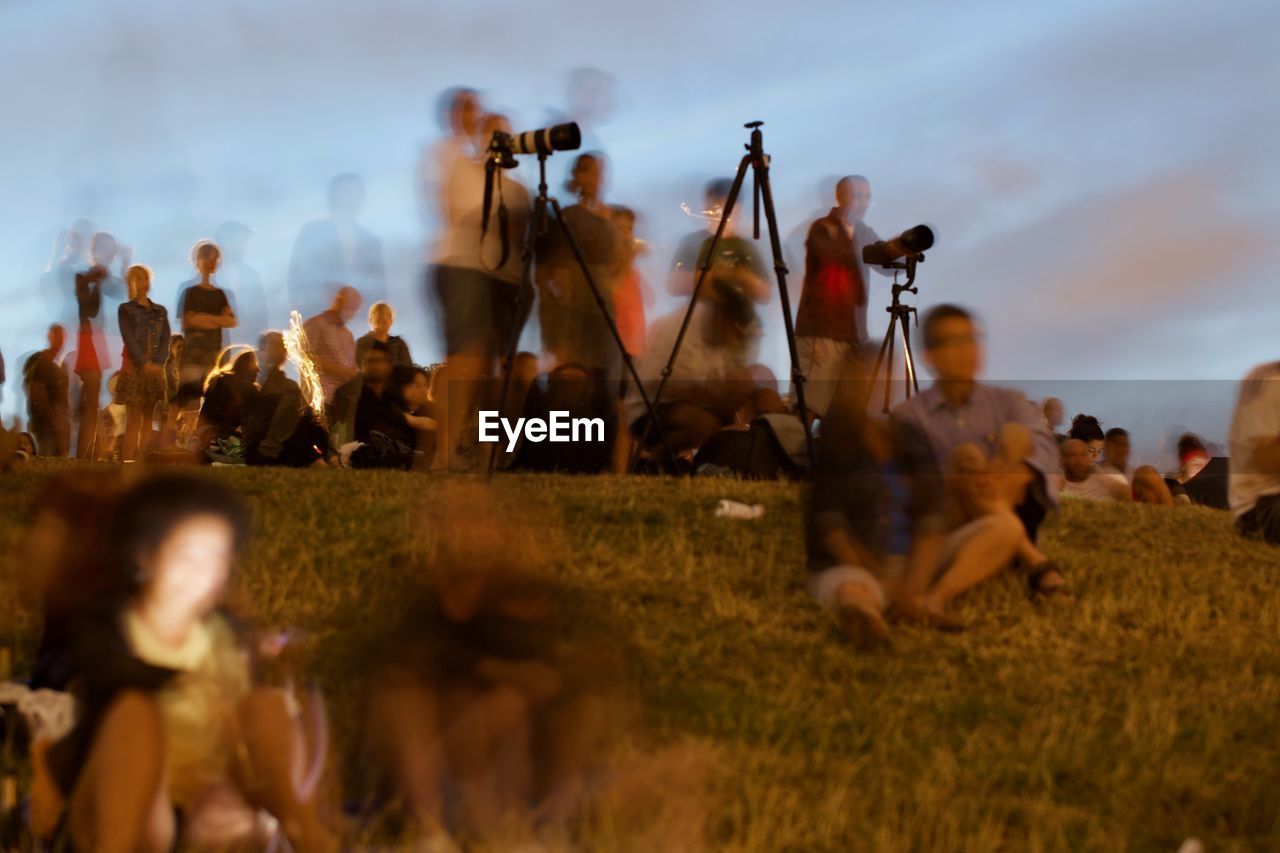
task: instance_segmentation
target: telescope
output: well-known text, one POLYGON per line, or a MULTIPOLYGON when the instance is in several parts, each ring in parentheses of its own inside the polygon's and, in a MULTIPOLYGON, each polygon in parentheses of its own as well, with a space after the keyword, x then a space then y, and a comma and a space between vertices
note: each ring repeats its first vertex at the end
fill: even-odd
POLYGON ((904 257, 917 259, 933 246, 935 237, 932 230, 929 226, 922 224, 906 230, 887 241, 879 241, 863 248, 862 262, 870 265, 889 266, 904 257))

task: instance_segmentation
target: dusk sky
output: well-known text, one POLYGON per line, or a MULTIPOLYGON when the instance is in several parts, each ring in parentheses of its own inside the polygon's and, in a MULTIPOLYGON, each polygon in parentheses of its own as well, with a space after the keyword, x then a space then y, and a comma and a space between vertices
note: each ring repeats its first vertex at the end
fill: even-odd
MULTIPOLYGON (((828 206, 832 176, 855 172, 871 177, 875 200, 867 219, 885 237, 920 221, 934 224, 940 239, 920 270, 920 306, 951 300, 977 309, 987 330, 989 376, 1010 380, 1095 379, 1237 380, 1252 364, 1276 358, 1280 315, 1280 99, 1275 96, 1280 6, 1273 2, 918 3, 538 2, 98 2, 0 1, 0 108, 6 131, 0 139, 0 252, 6 257, 0 342, 9 370, 4 413, 16 411, 19 355, 38 348, 46 322, 35 286, 57 231, 81 216, 112 232, 157 272, 155 298, 171 308, 192 241, 235 219, 256 231, 247 259, 280 294, 298 226, 324 214, 324 186, 339 172, 359 172, 369 185, 364 223, 382 237, 402 326, 421 361, 439 354, 421 298, 422 265, 433 226, 420 212, 417 170, 422 148, 438 137, 435 99, 448 85, 473 84, 520 129, 539 127, 566 110, 568 71, 582 65, 606 70, 617 83, 614 110, 584 133, 610 157, 610 199, 641 211, 651 284, 661 289, 676 239, 697 225, 679 211, 710 177, 730 174, 741 155, 745 120, 762 119, 784 231, 790 236, 828 206)), ((1230 383, 1166 383, 1170 417, 1222 439, 1228 413, 1194 401, 1230 399, 1230 383)), ((1107 426, 1150 421, 1153 410, 1124 391, 1099 415, 1107 426)), ((779 321, 765 349, 780 375, 787 373, 779 321)), ((872 335, 881 333, 888 288, 875 281, 872 335)), ((1083 389, 1067 410, 1103 404, 1083 389)), ((799 294, 801 258, 792 257, 793 301, 799 294)))

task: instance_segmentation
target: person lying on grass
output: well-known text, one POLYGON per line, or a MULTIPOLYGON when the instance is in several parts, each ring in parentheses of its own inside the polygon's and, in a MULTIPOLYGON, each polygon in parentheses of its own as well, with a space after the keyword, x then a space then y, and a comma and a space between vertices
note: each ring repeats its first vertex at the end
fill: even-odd
MULTIPOLYGON (((927 313, 923 321, 924 359, 936 379, 930 388, 896 406, 890 418, 898 449, 912 469, 932 468, 947 471, 946 486, 952 513, 950 526, 953 530, 984 515, 1014 512, 1026 533, 1017 550, 1017 565, 1027 576, 1030 595, 1042 597, 1065 591, 1065 581, 1058 569, 1035 546, 1038 525, 1057 504, 1058 449, 1037 406, 1019 392, 978 382, 982 359, 981 334, 971 313, 955 305, 938 305, 927 313)), ((908 597, 919 601, 924 594, 925 575, 914 577, 908 597)), ((941 550, 944 543, 939 535, 927 548, 941 550)))
POLYGON ((865 384, 855 372, 840 381, 822 426, 806 509, 808 589, 815 599, 833 614, 841 628, 859 649, 875 646, 889 638, 886 614, 891 608, 898 616, 953 630, 963 626, 946 612, 947 604, 959 594, 1008 565, 1026 541, 1019 519, 1007 508, 984 513, 949 531, 942 479, 932 465, 921 465, 919 456, 897 454, 887 424, 865 416, 865 384))
POLYGON ((219 608, 249 524, 246 508, 232 492, 212 481, 186 474, 149 477, 123 493, 113 509, 108 569, 116 582, 96 616, 78 620, 72 644, 82 715, 68 735, 52 745, 40 741, 33 749, 32 829, 48 839, 64 819, 73 849, 101 851, 170 850, 176 843, 201 849, 267 844, 271 831, 261 815, 272 815, 296 850, 337 850, 334 838, 319 820, 313 796, 326 751, 324 731, 299 725, 284 691, 253 684, 249 651, 228 617, 219 608))

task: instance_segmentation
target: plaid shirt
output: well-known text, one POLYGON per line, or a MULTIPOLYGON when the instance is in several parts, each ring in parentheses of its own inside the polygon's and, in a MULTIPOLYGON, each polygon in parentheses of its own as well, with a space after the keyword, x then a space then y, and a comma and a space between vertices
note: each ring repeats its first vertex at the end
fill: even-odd
MULTIPOLYGON (((356 367, 355 351, 356 346, 354 337, 334 311, 326 311, 307 320, 303 326, 311 352, 316 358, 352 368, 356 367)), ((326 402, 332 402, 335 391, 346 381, 346 377, 317 368, 326 402)))

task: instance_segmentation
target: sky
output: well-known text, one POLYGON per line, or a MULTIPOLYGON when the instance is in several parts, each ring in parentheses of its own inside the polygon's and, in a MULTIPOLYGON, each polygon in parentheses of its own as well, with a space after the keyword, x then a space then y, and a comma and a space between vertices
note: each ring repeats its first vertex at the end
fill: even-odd
MULTIPOLYGON (((946 301, 971 306, 984 321, 988 376, 1042 393, 1061 388, 1069 411, 1093 411, 1106 425, 1191 426, 1216 441, 1224 437, 1234 383, 1251 365, 1279 357, 1280 100, 1274 96, 1280 5, 1265 0, 1203 4, 1156 2, 791 2, 501 2, 230 0, 158 3, 129 0, 0 0, 0 184, 1 348, 10 369, 2 412, 16 411, 18 358, 39 347, 46 320, 36 286, 56 233, 81 216, 112 232, 156 272, 158 301, 173 300, 192 243, 230 219, 254 229, 247 260, 281 294, 291 246, 301 224, 324 215, 324 188, 335 173, 359 172, 369 187, 363 222, 383 239, 399 323, 421 361, 438 355, 438 334, 423 298, 422 273, 435 223, 422 211, 419 164, 423 149, 440 136, 435 101, 449 85, 473 85, 520 130, 542 126, 566 110, 571 69, 600 68, 615 80, 613 109, 583 132, 610 159, 608 198, 641 211, 648 281, 662 291, 674 244, 697 224, 680 211, 708 178, 731 175, 747 138, 744 121, 762 120, 796 301, 803 262, 794 250, 809 220, 829 207, 833 177, 858 172, 871 178, 875 201, 867 220, 884 236, 927 221, 939 235, 918 276, 920 308, 946 301)), ((769 305, 765 358, 781 376, 788 372, 777 301, 769 305)), ((887 287, 873 281, 872 336, 883 334, 887 287)), ((556 155, 552 175, 562 177, 570 155, 556 155)))

